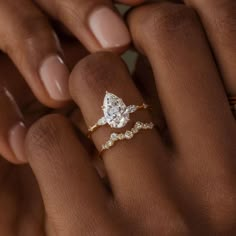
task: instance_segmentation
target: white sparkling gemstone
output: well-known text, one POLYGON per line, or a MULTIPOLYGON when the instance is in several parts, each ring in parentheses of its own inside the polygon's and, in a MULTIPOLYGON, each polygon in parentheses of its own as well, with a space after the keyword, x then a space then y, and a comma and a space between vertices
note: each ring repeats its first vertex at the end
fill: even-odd
POLYGON ((105 149, 109 149, 110 147, 107 142, 104 146, 105 149))
POLYGON ((154 124, 152 123, 150 123, 149 126, 150 129, 153 129, 154 128, 154 124))
POLYGON ((112 140, 109 140, 107 143, 108 147, 112 147, 114 143, 112 140))
POLYGON ((139 122, 136 122, 135 127, 139 130, 143 128, 143 123, 139 122))
POLYGON ((135 105, 131 105, 126 108, 126 112, 130 113, 134 113, 137 109, 137 106, 135 105))
POLYGON ((100 125, 101 126, 106 124, 107 123, 105 117, 102 117, 102 118, 98 120, 98 125, 100 125))
POLYGON ((130 112, 128 110, 127 112, 127 107, 123 101, 122 99, 111 93, 108 93, 107 91, 105 98, 104 97, 103 108, 104 116, 106 123, 107 123, 113 128, 123 128, 127 124, 129 120, 129 116, 130 112))
POLYGON ((118 140, 118 135, 116 133, 112 133, 111 136, 111 140, 116 141, 118 140))
POLYGON ((133 133, 130 131, 126 131, 125 136, 126 139, 130 139, 133 138, 133 133))

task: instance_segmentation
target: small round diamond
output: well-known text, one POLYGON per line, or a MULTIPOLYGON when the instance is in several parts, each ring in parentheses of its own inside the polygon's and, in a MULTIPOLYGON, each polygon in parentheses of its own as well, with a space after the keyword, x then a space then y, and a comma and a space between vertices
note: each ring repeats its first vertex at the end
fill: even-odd
POLYGON ((137 109, 137 106, 135 105, 131 105, 127 107, 126 112, 130 113, 134 113, 137 109))
POLYGON ((153 129, 154 125, 153 123, 150 123, 149 126, 150 129, 153 129))
POLYGON ((108 150, 109 148, 108 144, 107 143, 103 145, 102 148, 104 150, 108 150))
POLYGON ((139 122, 136 122, 135 127, 139 130, 143 128, 143 123, 139 122))
POLYGON ((109 147, 112 147, 114 144, 115 143, 111 140, 110 139, 107 143, 108 148, 109 147))
POLYGON ((130 131, 126 131, 125 136, 126 139, 131 139, 133 137, 133 133, 130 131))
POLYGON ((111 140, 116 141, 118 140, 118 135, 116 133, 112 133, 111 136, 111 140))
POLYGON ((98 125, 101 126, 106 124, 106 120, 103 116, 102 118, 98 120, 98 125))

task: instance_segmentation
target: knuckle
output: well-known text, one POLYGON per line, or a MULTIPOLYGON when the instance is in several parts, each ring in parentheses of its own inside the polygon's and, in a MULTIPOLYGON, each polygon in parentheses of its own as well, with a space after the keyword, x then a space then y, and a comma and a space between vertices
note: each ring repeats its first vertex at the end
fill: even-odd
POLYGON ((50 49, 52 48, 56 48, 57 46, 55 42, 55 36, 53 31, 50 27, 47 20, 40 14, 34 14, 36 15, 23 17, 15 24, 16 25, 9 30, 4 41, 4 51, 10 55, 16 54, 16 47, 19 52, 27 51, 30 53, 34 53, 40 48, 44 50, 50 49))
POLYGON ((73 1, 59 1, 61 2, 57 4, 53 4, 55 5, 55 8, 54 13, 57 18, 71 21, 75 22, 79 22, 81 21, 80 16, 82 14, 78 14, 81 13, 77 10, 80 8, 74 6, 73 1))
POLYGON ((25 18, 21 23, 23 27, 21 29, 21 37, 26 39, 34 37, 35 35, 39 35, 43 32, 48 28, 48 23, 41 14, 37 14, 33 16, 28 17, 30 18, 25 18))
POLYGON ((78 87, 84 88, 84 87, 97 91, 100 89, 104 89, 104 87, 110 87, 109 85, 111 84, 115 73, 119 71, 120 74, 122 72, 121 68, 124 69, 124 65, 117 55, 111 53, 105 52, 99 52, 101 53, 96 53, 85 58, 80 62, 78 63, 73 72, 69 82, 70 84, 70 89, 73 94, 78 91, 78 87), (82 84, 84 86, 79 86, 82 84))
POLYGON ((141 32, 145 31, 145 35, 147 32, 147 37, 151 39, 159 39, 163 38, 165 40, 169 40, 174 37, 173 34, 185 34, 190 31, 199 27, 198 19, 196 14, 194 10, 189 7, 178 4, 163 3, 161 4, 155 4, 154 7, 149 6, 147 10, 144 9, 145 13, 144 19, 141 28, 142 26, 141 32))
POLYGON ((56 146, 60 147, 61 140, 63 136, 62 132, 60 127, 63 127, 65 124, 65 118, 59 115, 50 115, 43 118, 33 125, 30 129, 27 135, 26 140, 26 144, 27 150, 29 154, 29 158, 40 157, 46 156, 47 157, 51 156, 50 154, 58 147, 56 146))

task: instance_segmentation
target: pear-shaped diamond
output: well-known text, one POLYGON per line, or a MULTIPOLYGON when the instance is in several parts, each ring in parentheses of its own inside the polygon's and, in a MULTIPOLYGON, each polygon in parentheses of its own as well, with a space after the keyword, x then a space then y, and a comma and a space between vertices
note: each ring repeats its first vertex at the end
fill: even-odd
POLYGON ((113 128, 120 128, 125 127, 129 120, 129 116, 130 112, 127 112, 127 107, 123 101, 122 99, 111 93, 106 92, 106 95, 104 99, 103 106, 104 117, 105 117, 107 123, 113 128))

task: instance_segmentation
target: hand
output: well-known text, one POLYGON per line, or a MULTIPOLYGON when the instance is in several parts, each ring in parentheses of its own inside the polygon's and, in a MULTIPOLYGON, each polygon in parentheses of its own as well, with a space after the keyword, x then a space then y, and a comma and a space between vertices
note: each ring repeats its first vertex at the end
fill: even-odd
MULTIPOLYGON (((203 30, 195 13, 187 7, 170 3, 146 5, 131 12, 128 19, 134 42, 150 61, 154 74, 158 95, 166 121, 171 142, 167 146, 157 129, 147 130, 134 136, 131 140, 121 141, 102 154, 109 181, 109 189, 100 179, 90 162, 90 156, 77 138, 66 118, 55 115, 43 118, 30 129, 26 139, 26 152, 30 164, 39 184, 47 213, 46 222, 48 234, 65 235, 221 235, 235 235, 236 231, 235 219, 236 205, 235 177, 236 132, 235 121, 227 100, 227 96, 220 78, 224 78, 224 74, 220 75, 216 65, 203 30)), ((72 73, 70 80, 70 90, 73 98, 80 108, 88 127, 96 122, 102 116, 101 107, 106 90, 122 98, 126 104, 139 104, 144 101, 124 65, 117 56, 107 53, 98 53, 87 57, 78 64, 72 73)), ((107 126, 99 129, 91 137, 99 152, 113 131, 107 126)), ((131 122, 123 129, 115 132, 130 130, 136 121, 149 122, 153 119, 146 109, 132 114, 131 122)))
MULTIPOLYGON (((22 0, 18 1, 3 1, 0 5, 0 49, 7 54, 21 73, 16 70, 11 62, 2 53, 0 67, 2 75, 0 82, 0 101, 1 105, 0 132, 0 154, 8 160, 14 163, 19 163, 19 150, 12 150, 9 134, 12 132, 18 141, 23 139, 23 135, 28 118, 28 114, 24 117, 26 111, 31 107, 31 114, 35 109, 51 110, 36 103, 36 98, 43 104, 51 108, 65 107, 71 99, 68 90, 68 82, 69 72, 75 63, 75 59, 71 64, 71 58, 67 56, 68 52, 64 47, 66 41, 66 46, 72 49, 69 54, 73 53, 73 58, 79 59, 88 53, 70 37, 63 35, 60 30, 55 31, 59 24, 64 24, 65 28, 67 29, 91 51, 106 50, 123 52, 127 48, 130 38, 128 31, 115 11, 111 1, 77 1, 73 0, 59 1, 41 1, 22 0), (108 29, 108 22, 112 22, 113 28, 108 31, 103 31, 104 28, 108 29), (95 37, 96 32, 103 42, 99 42, 95 37), (26 81, 33 93, 31 93, 22 78, 26 81), (52 18, 60 23, 52 24, 52 18), (60 38, 56 37, 56 32, 60 34, 60 38), (107 16, 110 21, 105 21, 107 16), (22 114, 18 111, 23 109, 22 114), (76 45, 76 48, 70 45, 76 45), (101 14, 101 11, 106 12, 101 14), (65 60, 66 64, 62 61, 65 60)), ((141 0, 126 0, 118 2, 134 5, 143 1, 141 0)), ((12 144, 16 147, 20 144, 12 144)))
MULTIPOLYGON (((34 1, 30 0, 21 0, 17 1, 2 1, 0 4, 0 49, 10 57, 21 73, 36 96, 42 103, 50 107, 57 107, 61 106, 71 98, 68 92, 68 83, 69 70, 64 62, 63 51, 60 45, 60 39, 57 37, 55 29, 58 24, 64 25, 67 31, 74 36, 90 51, 109 50, 121 53, 127 48, 130 42, 130 35, 124 23, 114 7, 113 1, 109 0, 94 0, 90 1, 76 0, 65 0, 61 1, 51 0, 38 0, 34 1), (53 25, 52 20, 59 22, 53 25)), ((142 0, 121 0, 117 2, 133 5, 143 2, 142 0)))
MULTIPOLYGON (((35 96, 34 96, 22 77, 11 61, 4 55, 0 55, 0 73, 2 74, 0 85, 0 154, 6 159, 12 163, 19 164, 23 163, 22 150, 21 146, 24 140, 24 136, 26 132, 26 127, 28 127, 42 116, 56 111, 56 109, 51 109, 39 103, 35 96)), ((86 50, 77 42, 70 41, 68 42, 63 42, 62 45, 65 52, 65 57, 68 62, 68 64, 71 68, 82 58, 87 54, 86 50)), ((71 103, 68 103, 65 108, 61 109, 66 115, 71 109, 71 103)))

